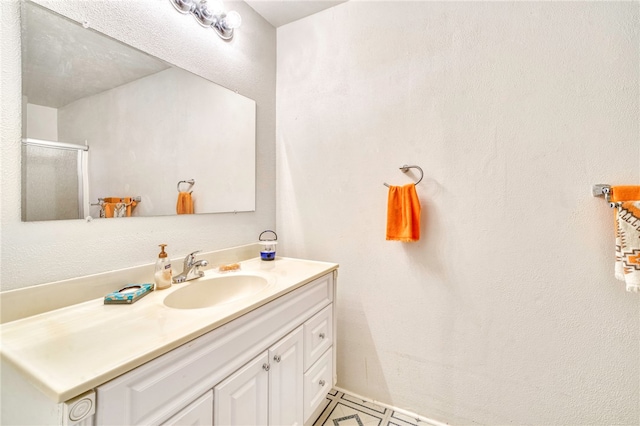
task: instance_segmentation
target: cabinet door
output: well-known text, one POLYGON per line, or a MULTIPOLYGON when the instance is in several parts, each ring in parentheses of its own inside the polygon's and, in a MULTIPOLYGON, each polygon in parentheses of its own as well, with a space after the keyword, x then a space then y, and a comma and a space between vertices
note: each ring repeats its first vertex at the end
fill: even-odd
POLYGON ((205 426, 213 424, 213 391, 209 391, 164 423, 163 426, 185 425, 194 426, 205 426))
POLYGON ((304 420, 303 405, 304 400, 303 395, 304 390, 303 369, 303 327, 301 326, 275 344, 269 351, 269 361, 271 365, 269 385, 269 424, 281 426, 301 426, 304 420))
POLYGON ((269 371, 268 352, 264 352, 252 360, 214 388, 214 425, 220 426, 225 425, 241 425, 254 426, 267 425, 268 419, 268 393, 269 371))

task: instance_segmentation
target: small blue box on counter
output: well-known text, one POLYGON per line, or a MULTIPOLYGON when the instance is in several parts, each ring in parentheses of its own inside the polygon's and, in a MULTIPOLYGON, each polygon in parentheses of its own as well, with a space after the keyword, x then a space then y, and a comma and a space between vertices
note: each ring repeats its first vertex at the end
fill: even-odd
POLYGON ((129 284, 117 291, 107 294, 104 298, 104 304, 131 304, 153 291, 155 285, 148 283, 143 284, 129 284))

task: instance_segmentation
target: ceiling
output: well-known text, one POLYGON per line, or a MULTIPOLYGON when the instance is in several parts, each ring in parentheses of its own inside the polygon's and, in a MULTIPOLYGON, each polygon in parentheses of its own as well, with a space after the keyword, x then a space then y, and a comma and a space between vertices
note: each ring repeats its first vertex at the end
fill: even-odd
MULTIPOLYGON (((116 42, 96 32, 88 31, 70 20, 27 2, 23 17, 23 91, 29 102, 39 105, 59 108, 81 98, 92 95, 160 71, 169 67, 168 64, 125 45, 116 42), (88 47, 77 48, 80 41, 88 47)), ((247 4, 274 26, 278 27, 337 5, 348 0, 245 0, 247 4)))
POLYGON ((348 0, 245 0, 246 3, 276 28, 289 23, 332 7, 348 0))
POLYGON ((28 2, 24 2, 22 18, 22 70, 23 92, 29 103, 55 108, 59 108, 79 99, 93 95, 169 68, 168 64, 129 46, 118 42, 100 33, 87 30, 76 23, 48 10, 28 2))

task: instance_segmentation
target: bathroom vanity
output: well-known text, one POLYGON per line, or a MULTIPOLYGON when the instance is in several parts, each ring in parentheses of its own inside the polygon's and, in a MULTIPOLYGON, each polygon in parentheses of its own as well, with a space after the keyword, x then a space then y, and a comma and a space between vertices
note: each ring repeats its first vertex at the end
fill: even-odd
POLYGON ((104 305, 101 298, 2 324, 0 328, 2 363, 2 424, 117 425, 179 424, 230 425, 237 424, 270 425, 307 424, 314 421, 324 407, 325 395, 336 382, 334 301, 337 272, 337 264, 284 258, 269 262, 253 259, 241 262, 241 270, 223 273, 208 270, 203 278, 152 293, 131 305, 104 305), (261 286, 228 295, 219 300, 191 294, 221 286, 241 285, 252 280, 264 282, 261 286), (195 301, 208 305, 203 307, 188 306, 195 301))

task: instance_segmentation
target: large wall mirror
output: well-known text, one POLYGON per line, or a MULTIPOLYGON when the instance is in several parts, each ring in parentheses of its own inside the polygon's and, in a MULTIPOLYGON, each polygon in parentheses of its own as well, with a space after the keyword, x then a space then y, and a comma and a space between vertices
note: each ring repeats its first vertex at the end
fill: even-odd
POLYGON ((252 100, 81 25, 33 3, 22 2, 22 76, 23 92, 22 189, 22 221, 110 217, 173 215, 179 213, 209 213, 255 211, 255 161, 256 103, 252 100))

